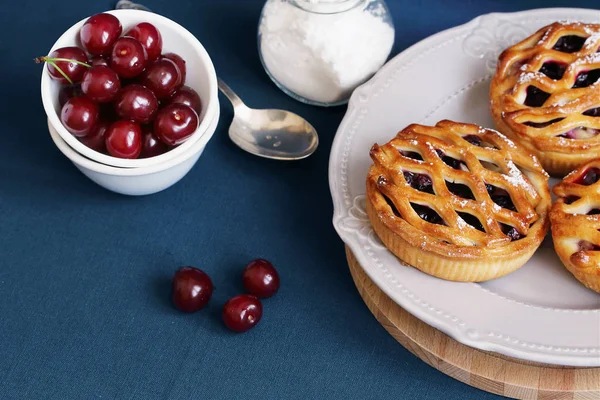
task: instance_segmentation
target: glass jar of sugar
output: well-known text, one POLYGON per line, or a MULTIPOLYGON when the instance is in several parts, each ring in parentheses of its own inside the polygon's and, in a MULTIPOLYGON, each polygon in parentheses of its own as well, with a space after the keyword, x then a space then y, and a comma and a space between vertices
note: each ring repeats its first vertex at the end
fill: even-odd
POLYGON ((385 63, 393 47, 395 31, 389 11, 384 0, 267 0, 263 9, 259 25, 258 40, 260 58, 267 73, 279 88, 292 97, 305 103, 322 106, 332 106, 346 103, 354 89, 369 79, 385 63))

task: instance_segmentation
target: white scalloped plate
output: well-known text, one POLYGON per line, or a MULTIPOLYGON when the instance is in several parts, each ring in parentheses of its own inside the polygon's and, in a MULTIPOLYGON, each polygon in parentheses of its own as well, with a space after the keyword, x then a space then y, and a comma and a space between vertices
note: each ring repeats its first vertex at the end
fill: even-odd
POLYGON ((404 265, 385 248, 374 234, 364 210, 365 177, 371 162, 368 154, 373 142, 385 143, 399 130, 413 122, 431 124, 446 118, 494 127, 488 111, 489 84, 496 59, 501 50, 525 37, 541 27, 557 20, 572 20, 600 23, 600 11, 579 9, 541 9, 509 14, 490 14, 479 17, 466 24, 440 33, 418 43, 389 61, 373 79, 355 91, 350 101, 347 113, 338 130, 331 152, 329 171, 330 186, 335 208, 333 221, 338 234, 354 253, 368 275, 389 297, 418 318, 467 345, 530 361, 568 366, 600 367, 600 296, 579 284, 565 269, 556 255, 548 237, 530 261, 519 270, 508 276, 484 284, 447 282, 427 275, 404 265))

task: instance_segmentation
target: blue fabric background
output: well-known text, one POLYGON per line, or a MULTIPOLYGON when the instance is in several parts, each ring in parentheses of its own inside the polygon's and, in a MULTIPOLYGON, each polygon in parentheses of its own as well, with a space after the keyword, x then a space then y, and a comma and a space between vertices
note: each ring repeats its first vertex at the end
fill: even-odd
MULTIPOLYGON (((39 94, 40 67, 31 61, 36 56, 44 55, 64 29, 84 17, 113 7, 110 1, 4 1, 0 15, 1 136, 0 149, 0 399, 115 399, 288 398, 491 399, 497 397, 466 386, 425 365, 398 344, 373 318, 355 289, 347 268, 342 244, 331 225, 332 208, 327 179, 327 165, 331 141, 346 108, 321 109, 297 103, 276 89, 263 71, 257 55, 255 33, 263 0, 204 0, 174 1, 146 0, 147 6, 187 27, 208 48, 218 72, 251 106, 288 108, 309 119, 320 133, 321 145, 312 158, 296 163, 273 162, 248 155, 229 142, 226 131, 232 116, 230 106, 223 100, 221 121, 217 133, 194 169, 177 185, 161 194, 134 199, 106 192, 79 173, 54 146, 49 138, 39 94), (278 295, 264 302, 265 314, 257 328, 243 335, 230 334, 222 325, 219 312, 225 300, 241 291, 240 272, 246 262, 260 256, 271 259, 281 273, 282 287, 278 295), (189 264, 204 268, 212 277, 217 289, 209 308, 191 316, 178 313, 169 304, 169 280, 176 267, 189 264)), ((389 0, 397 31, 394 53, 436 32, 467 21, 483 13, 553 6, 595 6, 595 1, 417 1, 389 0)), ((428 86, 427 76, 423 76, 422 90, 436 90, 428 86)))

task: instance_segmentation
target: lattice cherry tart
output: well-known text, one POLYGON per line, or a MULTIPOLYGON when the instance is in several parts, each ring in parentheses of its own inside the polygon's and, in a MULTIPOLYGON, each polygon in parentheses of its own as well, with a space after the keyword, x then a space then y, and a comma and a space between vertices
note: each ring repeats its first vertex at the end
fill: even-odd
POLYGON ((505 50, 500 56, 496 72, 491 83, 491 111, 498 129, 503 133, 521 143, 538 157, 546 171, 555 176, 563 176, 579 166, 597 157, 600 150, 600 86, 596 83, 600 75, 600 24, 562 23, 557 22, 543 28, 521 42, 505 50))
POLYGON ((373 163, 367 175, 367 212, 373 228, 386 247, 402 261, 439 278, 456 281, 484 281, 500 277, 521 267, 533 254, 543 240, 549 225, 547 216, 550 206, 550 196, 547 175, 535 157, 496 131, 469 124, 441 121, 434 127, 413 124, 403 130, 391 141, 381 146, 374 144, 370 153, 373 163))
POLYGON ((582 283, 589 288, 600 293, 600 183, 600 160, 595 160, 582 166, 565 177, 563 181, 554 187, 553 191, 558 197, 552 208, 550 215, 554 245, 556 251, 566 268, 582 283))

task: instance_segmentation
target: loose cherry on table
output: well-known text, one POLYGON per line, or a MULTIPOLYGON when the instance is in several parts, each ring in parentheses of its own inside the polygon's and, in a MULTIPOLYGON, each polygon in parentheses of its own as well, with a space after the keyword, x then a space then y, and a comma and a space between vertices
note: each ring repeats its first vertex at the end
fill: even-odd
POLYGON ((122 78, 133 78, 141 74, 147 64, 147 56, 146 51, 139 41, 130 37, 122 37, 117 40, 112 48, 111 56, 109 62, 110 67, 122 78))
POLYGON ((121 89, 115 101, 115 110, 120 117, 124 119, 129 119, 141 123, 148 123, 154 118, 159 106, 157 98, 151 90, 146 87, 139 84, 131 84, 121 89))
POLYGON ((190 107, 183 104, 170 104, 158 112, 154 121, 154 132, 158 138, 168 145, 173 146, 180 144, 188 138, 198 128, 198 117, 195 111, 190 107))
POLYGON ((162 37, 158 29, 153 25, 147 22, 143 22, 136 25, 127 31, 124 36, 129 36, 139 41, 145 49, 148 57, 148 61, 154 61, 160 57, 162 50, 162 37))
POLYGON ((142 138, 141 127, 135 122, 127 120, 120 120, 110 125, 106 133, 106 148, 111 156, 127 159, 132 159, 136 158, 140 155, 142 148, 142 138))
POLYGON ((203 271, 197 268, 191 267, 182 267, 175 272, 172 281, 172 300, 175 307, 184 312, 194 312, 199 310, 206 306, 212 297, 213 289, 213 285, 209 276, 203 271))
POLYGON ((256 259, 247 264, 243 272, 243 284, 246 290, 251 294, 260 298, 267 298, 273 296, 278 290, 280 286, 280 279, 277 271, 271 263, 264 259, 256 259))
POLYGON ((89 98, 94 101, 101 103, 109 102, 113 100, 119 91, 121 86, 119 78, 116 72, 107 66, 93 66, 86 71, 81 82, 81 88, 83 93, 89 98))
POLYGON ((85 50, 92 55, 108 55, 122 32, 122 27, 120 22, 117 17, 107 13, 101 13, 91 17, 85 22, 80 31, 80 40, 85 50))
POLYGON ((222 317, 225 324, 230 330, 241 333, 247 331, 255 326, 261 320, 263 308, 262 304, 258 298, 252 295, 247 294, 243 294, 234 297, 227 301, 223 308, 222 317))
POLYGON ((72 98, 66 102, 61 111, 61 122, 70 133, 77 137, 82 137, 88 135, 92 130, 96 124, 99 118, 99 108, 97 103, 84 96, 81 96, 72 98))

